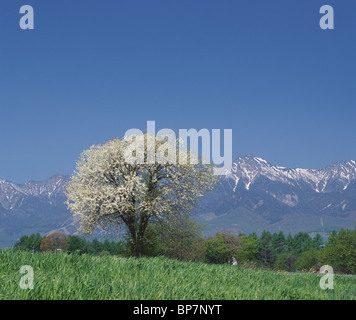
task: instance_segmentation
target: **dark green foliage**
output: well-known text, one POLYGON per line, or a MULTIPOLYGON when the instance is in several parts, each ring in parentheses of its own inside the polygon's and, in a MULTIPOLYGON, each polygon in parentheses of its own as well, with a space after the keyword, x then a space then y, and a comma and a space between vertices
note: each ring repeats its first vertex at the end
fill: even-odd
POLYGON ((238 236, 231 235, 224 233, 217 233, 215 236, 210 238, 205 241, 206 259, 207 262, 217 264, 231 263, 234 262, 240 265, 249 265, 256 261, 256 256, 258 252, 257 247, 257 240, 254 234, 249 236, 241 234, 238 236))
POLYGON ((313 246, 312 238, 306 233, 300 232, 293 237, 293 238, 290 245, 289 251, 292 251, 296 253, 296 254, 300 254, 300 253, 308 250, 312 248, 313 246))
POLYGON ((301 253, 296 262, 296 268, 303 271, 315 270, 319 270, 322 265, 330 265, 336 273, 356 274, 356 230, 348 230, 342 229, 338 232, 331 232, 326 246, 320 249, 314 248, 301 253))
POLYGON ((312 240, 312 247, 314 248, 318 248, 324 245, 324 242, 320 234, 318 234, 320 233, 316 234, 314 238, 312 240))
POLYGON ((278 270, 293 271, 295 270, 295 264, 296 256, 294 253, 290 252, 284 252, 277 254, 276 259, 274 265, 274 269, 278 270))
POLYGON ((245 236, 247 235, 239 235, 240 242, 241 246, 239 248, 235 253, 234 257, 239 265, 247 266, 252 264, 253 265, 257 260, 258 249, 257 245, 257 236, 256 236, 252 234, 252 235, 245 236))
POLYGON ((88 244, 86 240, 80 237, 72 235, 68 236, 68 252, 71 253, 75 253, 82 254, 87 252, 87 250, 88 244))
POLYGON ((279 248, 279 244, 275 242, 274 245, 277 247, 273 247, 272 237, 271 233, 267 231, 263 231, 260 238, 258 240, 258 259, 260 261, 261 265, 265 267, 272 266, 275 260, 276 256, 276 248, 279 248))
POLYGON ((236 254, 237 250, 242 246, 241 241, 237 237, 223 233, 217 233, 214 237, 210 238, 205 241, 206 254, 206 258, 207 262, 217 264, 232 263, 233 258, 236 254))
POLYGON ((160 255, 175 259, 187 261, 200 261, 204 260, 205 253, 204 248, 204 241, 201 236, 202 225, 187 217, 184 218, 180 217, 172 217, 168 222, 168 220, 162 223, 156 221, 152 221, 147 227, 144 239, 144 246, 143 255, 148 256, 160 256, 160 255))
POLYGON ((324 265, 323 260, 323 256, 324 250, 314 248, 300 254, 297 258, 295 264, 295 266, 296 270, 303 271, 303 272, 316 271, 320 270, 321 266, 324 265))
POLYGON ((285 245, 286 239, 284 234, 281 230, 278 234, 276 233, 273 234, 271 240, 273 249, 276 254, 279 254, 286 251, 286 243, 285 245))
POLYGON ((39 235, 41 234, 37 233, 29 236, 22 236, 19 240, 19 241, 15 243, 14 248, 17 249, 33 251, 40 251, 40 246, 41 242, 44 238, 39 235))
POLYGON ((335 233, 331 234, 328 242, 325 249, 325 255, 324 259, 328 262, 328 264, 334 268, 334 271, 341 273, 347 273, 356 274, 356 229, 352 230, 346 229, 348 230, 342 229, 337 234, 335 233))

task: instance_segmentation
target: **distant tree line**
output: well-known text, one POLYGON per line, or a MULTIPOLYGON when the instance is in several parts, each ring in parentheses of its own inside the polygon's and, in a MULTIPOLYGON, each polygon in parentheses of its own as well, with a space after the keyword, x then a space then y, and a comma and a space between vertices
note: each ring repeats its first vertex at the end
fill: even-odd
MULTIPOLYGON (((143 256, 163 256, 184 261, 196 261, 217 264, 223 264, 228 263, 243 267, 258 268, 267 268, 275 270, 293 272, 297 271, 310 272, 319 271, 322 265, 331 265, 336 273, 356 274, 356 230, 344 229, 329 234, 328 240, 324 241, 319 233, 312 237, 306 233, 300 232, 294 235, 288 234, 287 236, 281 231, 277 233, 272 233, 264 230, 260 236, 254 233, 248 235, 240 234, 236 236, 225 232, 220 232, 208 238, 203 238, 201 234, 202 226, 190 219, 180 220, 178 218, 167 223, 152 223, 148 225, 144 241, 143 256)), ((98 239, 90 240, 74 235, 67 236, 59 233, 52 234, 46 237, 41 237, 38 233, 27 236, 22 236, 14 246, 15 249, 56 252, 61 251, 68 253, 100 255, 118 255, 127 256, 131 255, 129 238, 117 242, 108 240, 100 241, 98 239)))
POLYGON ((36 252, 60 252, 62 251, 70 254, 74 253, 79 254, 106 255, 114 255, 125 254, 127 249, 127 244, 123 241, 110 241, 107 239, 101 241, 97 239, 89 240, 79 236, 73 235, 66 235, 62 233, 53 233, 44 238, 38 233, 27 236, 23 236, 14 244, 14 249, 26 250, 36 252))
POLYGON ((306 232, 300 232, 294 235, 288 234, 287 236, 281 231, 275 234, 264 230, 260 236, 254 233, 248 235, 240 234, 236 236, 223 231, 207 238, 201 236, 201 226, 189 219, 185 220, 167 224, 151 224, 148 228, 146 236, 145 255, 150 256, 161 255, 181 260, 196 261, 218 264, 229 263, 244 267, 267 268, 281 271, 296 272, 294 271, 312 272, 319 271, 322 265, 329 265, 333 267, 334 272, 356 274, 356 230, 342 229, 338 232, 334 231, 329 234, 328 239, 324 241, 321 235, 317 233, 313 238, 306 232))

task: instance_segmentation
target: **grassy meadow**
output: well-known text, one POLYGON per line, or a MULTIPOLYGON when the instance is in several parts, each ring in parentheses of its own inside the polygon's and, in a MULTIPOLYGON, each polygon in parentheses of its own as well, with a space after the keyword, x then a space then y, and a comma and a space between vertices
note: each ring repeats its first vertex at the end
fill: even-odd
POLYGON ((311 274, 289 274, 257 269, 243 269, 235 266, 182 262, 165 258, 126 258, 111 256, 100 257, 88 255, 41 253, 33 253, 24 251, 4 250, 0 252, 0 299, 4 300, 17 299, 75 300, 80 299, 91 300, 127 299, 140 300, 151 299, 156 300, 165 299, 169 300, 188 299, 202 300, 207 299, 235 300, 242 299, 266 299, 270 300, 279 299, 300 299, 304 300, 319 299, 329 299, 356 300, 356 276, 334 276, 334 290, 322 290, 319 285, 321 275, 311 274), (22 275, 19 271, 22 265, 30 265, 34 272, 34 289, 22 290, 19 285, 22 275))

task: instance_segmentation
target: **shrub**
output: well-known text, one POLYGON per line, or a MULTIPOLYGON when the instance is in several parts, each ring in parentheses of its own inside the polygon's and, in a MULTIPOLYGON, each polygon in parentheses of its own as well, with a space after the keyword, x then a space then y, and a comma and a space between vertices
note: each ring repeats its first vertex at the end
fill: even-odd
POLYGON ((304 252, 299 255, 295 262, 295 268, 300 271, 306 272, 313 271, 321 269, 320 268, 323 264, 323 255, 324 251, 321 250, 323 249, 314 249, 316 248, 309 250, 304 252))
POLYGON ((207 239, 205 243, 206 253, 206 258, 207 262, 217 264, 232 263, 234 257, 236 256, 237 250, 242 248, 242 241, 238 238, 233 235, 231 235, 224 233, 217 233, 214 237, 207 239))
POLYGON ((258 252, 257 243, 257 239, 253 236, 239 235, 239 240, 241 241, 236 251, 234 256, 236 259, 239 265, 255 265, 257 259, 256 257, 258 252))
POLYGON ((293 271, 294 269, 296 257, 294 253, 288 252, 283 252, 278 254, 277 253, 276 259, 274 265, 274 267, 276 270, 293 271))
POLYGON ((146 230, 144 241, 144 245, 143 254, 146 256, 157 256, 161 255, 170 258, 186 261, 203 261, 205 257, 204 242, 200 235, 201 233, 202 225, 187 217, 185 219, 178 217, 174 219, 173 218, 168 222, 160 223, 156 221, 149 224, 146 230))
POLYGON ((352 274, 356 274, 356 229, 350 230, 341 229, 338 234, 334 233, 329 236, 329 241, 324 251, 324 258, 330 266, 332 266, 335 272, 352 274))

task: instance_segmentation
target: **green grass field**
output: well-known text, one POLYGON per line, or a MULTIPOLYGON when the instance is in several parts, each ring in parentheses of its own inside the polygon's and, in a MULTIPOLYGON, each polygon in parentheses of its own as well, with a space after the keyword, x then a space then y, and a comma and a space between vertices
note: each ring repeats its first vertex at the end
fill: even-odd
POLYGON ((356 300, 356 276, 334 276, 334 290, 322 290, 319 285, 321 275, 309 274, 290 274, 280 273, 263 270, 244 269, 227 265, 212 265, 200 263, 181 262, 164 258, 142 258, 138 259, 109 256, 101 257, 85 255, 81 256, 64 254, 36 253, 8 250, 0 251, 0 299, 58 299, 63 300, 72 299, 106 299, 126 299, 141 300, 150 299, 157 300, 164 299, 169 300, 192 299, 196 300, 213 299, 233 300, 242 299, 301 299, 305 300, 318 299, 333 299, 356 300), (22 265, 30 265, 34 272, 34 290, 24 290, 19 287, 20 280, 24 275, 19 272, 22 265))

